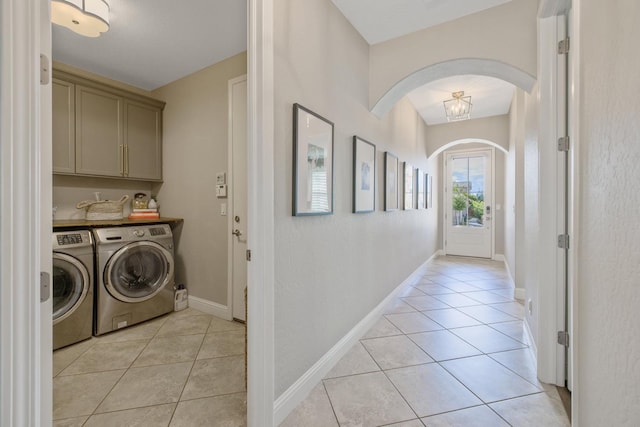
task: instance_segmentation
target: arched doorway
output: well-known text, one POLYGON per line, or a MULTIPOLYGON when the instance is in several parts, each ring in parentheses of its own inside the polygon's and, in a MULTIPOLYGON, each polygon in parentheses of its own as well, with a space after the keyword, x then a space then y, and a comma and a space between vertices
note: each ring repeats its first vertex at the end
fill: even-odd
POLYGON ((479 75, 497 78, 510 83, 528 92, 532 89, 536 82, 536 78, 514 66, 497 60, 476 58, 460 58, 430 65, 415 71, 397 82, 381 97, 376 101, 370 111, 381 118, 403 97, 416 88, 446 77, 465 75, 479 75))

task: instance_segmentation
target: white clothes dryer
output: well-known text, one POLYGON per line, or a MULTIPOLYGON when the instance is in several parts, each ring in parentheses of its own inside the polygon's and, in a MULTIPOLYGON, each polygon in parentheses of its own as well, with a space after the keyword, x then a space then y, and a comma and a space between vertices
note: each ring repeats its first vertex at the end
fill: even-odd
POLYGON ((93 229, 96 245, 96 306, 94 324, 94 334, 99 335, 139 323, 173 311, 174 305, 174 263, 173 236, 169 225, 165 224, 130 226, 93 229))
POLYGON ((53 252, 52 272, 53 280, 52 290, 53 298, 53 350, 90 338, 92 334, 93 309, 94 297, 94 249, 92 236, 90 230, 77 230, 75 231, 54 232, 52 240, 53 252))

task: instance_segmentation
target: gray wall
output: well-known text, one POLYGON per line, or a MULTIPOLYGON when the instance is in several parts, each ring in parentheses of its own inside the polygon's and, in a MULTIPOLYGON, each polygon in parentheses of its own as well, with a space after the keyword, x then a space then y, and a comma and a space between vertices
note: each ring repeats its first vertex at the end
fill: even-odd
POLYGON ((577 269, 578 296, 576 301, 578 345, 574 350, 577 354, 579 380, 574 417, 581 426, 636 426, 640 417, 640 362, 640 336, 638 330, 638 308, 640 304, 640 229, 636 220, 640 199, 640 194, 634 186, 640 181, 640 119, 640 102, 637 94, 640 90, 640 56, 635 53, 640 35, 640 4, 633 0, 610 2, 582 0, 578 14, 580 25, 579 43, 580 64, 579 134, 577 140, 579 154, 578 223, 577 269))
MULTIPOLYGON (((426 159, 425 125, 408 101, 403 99, 384 119, 378 119, 368 112, 369 46, 329 0, 277 0, 274 9, 275 47, 275 288, 275 395, 279 396, 301 376, 415 269, 436 251, 437 209, 407 211, 383 212, 383 153, 387 150, 431 174, 437 173, 437 164, 426 159), (335 191, 333 215, 314 217, 292 217, 292 104, 297 102, 335 123, 334 157, 335 191), (351 214, 352 180, 352 137, 355 133, 377 145, 377 210, 373 214, 351 214)), ((439 187, 434 179, 434 191, 439 187)))
POLYGON ((216 172, 227 172, 228 156, 228 80, 246 73, 246 53, 241 53, 153 91, 153 96, 166 101, 163 119, 163 167, 164 183, 156 190, 163 215, 185 218, 183 226, 176 231, 176 281, 187 285, 190 295, 226 306, 227 302, 227 244, 228 234, 227 216, 220 216, 220 204, 229 202, 215 197, 216 172))

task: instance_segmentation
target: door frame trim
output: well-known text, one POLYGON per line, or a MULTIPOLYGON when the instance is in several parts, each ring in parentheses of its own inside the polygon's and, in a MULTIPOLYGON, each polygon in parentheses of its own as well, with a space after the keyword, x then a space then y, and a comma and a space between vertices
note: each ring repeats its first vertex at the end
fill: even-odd
MULTIPOLYGON (((539 221, 538 264, 550 267, 539 271, 537 286, 538 310, 534 309, 537 315, 537 364, 538 378, 543 382, 564 386, 565 368, 564 348, 557 343, 557 332, 564 329, 564 256, 561 250, 557 248, 557 235, 564 232, 564 206, 559 200, 564 190, 564 177, 560 172, 560 157, 564 154, 557 152, 556 141, 564 130, 564 123, 558 121, 564 105, 558 101, 564 90, 564 86, 559 86, 558 73, 559 56, 557 52, 557 41, 564 38, 563 17, 559 16, 538 19, 539 69, 539 82, 538 155, 539 189, 553 189, 553 191, 539 192, 539 221)), ((535 303, 536 296, 527 295, 535 303)), ((571 242, 571 246, 575 246, 575 242, 571 242)))
POLYGON ((568 100, 569 126, 568 130, 572 143, 570 154, 570 180, 569 227, 572 243, 568 252, 569 320, 569 332, 571 340, 568 357, 570 358, 571 364, 567 374, 572 393, 572 419, 575 425, 579 425, 579 404, 580 400, 579 375, 579 344, 580 338, 579 334, 580 326, 578 319, 579 309, 578 299, 579 293, 579 271, 578 267, 580 234, 580 202, 581 186, 580 161, 581 157, 580 142, 580 133, 581 79, 579 66, 581 49, 580 44, 580 20, 581 0, 573 0, 569 13, 570 18, 568 32, 571 39, 572 47, 569 54, 569 69, 568 84, 570 88, 568 100))
POLYGON ((48 71, 49 83, 40 85, 40 53, 51 59, 51 24, 49 18, 49 2, 45 0, 34 1, 8 0, 0 3, 1 33, 0 63, 2 68, 0 75, 0 120, 2 124, 0 131, 0 233, 3 242, 0 252, 0 425, 52 425, 52 333, 51 298, 40 303, 40 272, 48 273, 51 288, 52 243, 51 238, 52 219, 51 212, 51 75, 48 71))
MULTIPOLYGON (((466 149, 450 150, 443 151, 443 177, 442 182, 443 206, 441 214, 443 228, 442 239, 443 254, 447 256, 447 247, 445 243, 447 239, 447 219, 445 218, 446 210, 444 209, 448 209, 448 193, 444 190, 448 183, 448 177, 446 161, 449 154, 460 154, 486 151, 490 153, 491 165, 491 204, 493 211, 492 216, 495 217, 495 147, 487 144, 487 147, 482 147, 466 149)), ((492 222, 491 233, 491 240, 490 257, 485 259, 496 259, 495 248, 495 222, 492 222)), ((477 143, 486 144, 482 140, 477 143)))
POLYGON ((248 21, 248 48, 247 87, 248 91, 247 176, 247 225, 248 247, 253 253, 252 261, 247 264, 248 306, 247 317, 248 363, 247 418, 248 427, 272 427, 274 423, 274 295, 275 269, 274 244, 275 235, 274 186, 274 47, 273 0, 249 0, 248 21))
POLYGON ((227 257, 228 261, 227 266, 227 305, 226 320, 230 320, 234 319, 233 306, 234 291, 233 286, 234 238, 231 234, 234 228, 234 223, 233 218, 235 194, 234 188, 233 169, 233 99, 232 95, 234 85, 248 80, 247 74, 228 80, 228 129, 227 133, 228 139, 227 179, 228 195, 230 195, 227 199, 227 226, 228 230, 227 239, 227 257))

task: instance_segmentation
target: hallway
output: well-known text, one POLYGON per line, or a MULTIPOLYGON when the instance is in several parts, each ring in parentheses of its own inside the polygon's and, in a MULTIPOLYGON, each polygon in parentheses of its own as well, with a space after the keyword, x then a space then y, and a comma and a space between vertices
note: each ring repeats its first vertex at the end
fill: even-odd
POLYGON ((409 427, 432 426, 542 426, 549 427, 570 425, 556 388, 537 382, 534 362, 523 327, 524 307, 512 298, 514 292, 502 262, 454 257, 440 257, 430 262, 419 280, 403 288, 374 327, 355 345, 280 426, 284 427, 373 426, 396 426, 409 427))

